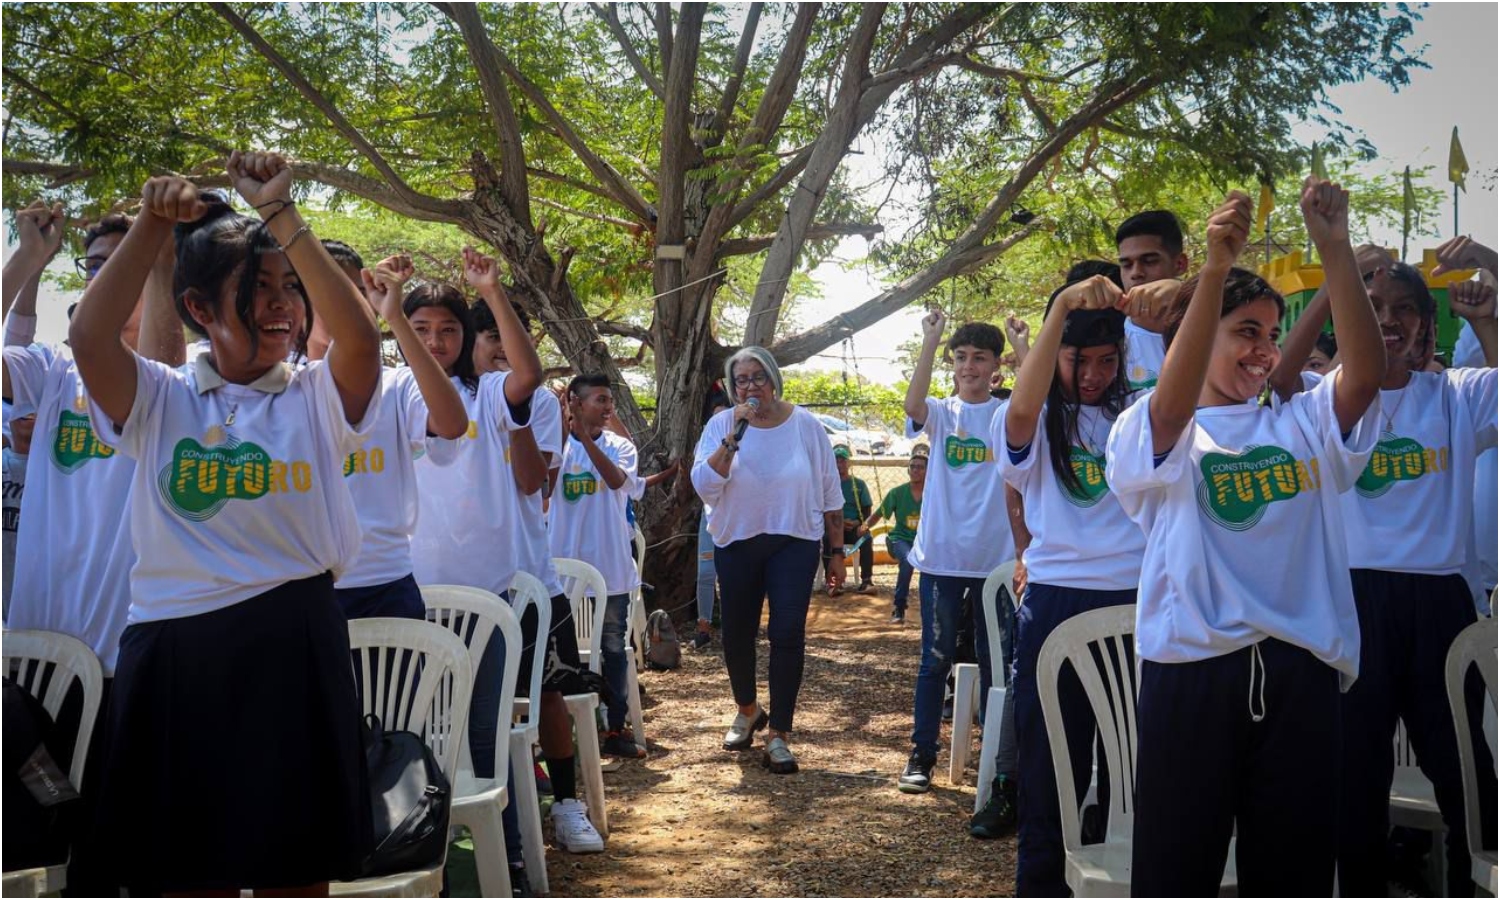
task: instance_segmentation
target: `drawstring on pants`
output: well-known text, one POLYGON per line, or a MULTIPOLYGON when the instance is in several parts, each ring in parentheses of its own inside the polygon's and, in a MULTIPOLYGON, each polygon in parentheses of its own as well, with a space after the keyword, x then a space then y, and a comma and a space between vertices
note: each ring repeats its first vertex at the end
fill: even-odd
POLYGON ((1250 715, 1253 722, 1260 722, 1264 720, 1266 713, 1266 706, 1264 697, 1267 674, 1259 644, 1252 644, 1250 663, 1249 699, 1248 704, 1250 715), (1259 683, 1259 689, 1257 697, 1257 679, 1259 683))

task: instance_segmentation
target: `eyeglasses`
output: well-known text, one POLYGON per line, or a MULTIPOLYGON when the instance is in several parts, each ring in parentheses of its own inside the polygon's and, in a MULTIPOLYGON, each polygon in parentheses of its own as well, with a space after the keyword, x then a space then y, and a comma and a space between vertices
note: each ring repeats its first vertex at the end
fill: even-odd
POLYGON ((74 258, 75 267, 78 273, 86 280, 90 280, 95 277, 107 260, 107 257, 93 256, 74 258))
POLYGON ((733 380, 734 385, 739 388, 744 388, 752 385, 757 386, 764 386, 770 382, 770 376, 763 372, 747 376, 736 376, 733 380))

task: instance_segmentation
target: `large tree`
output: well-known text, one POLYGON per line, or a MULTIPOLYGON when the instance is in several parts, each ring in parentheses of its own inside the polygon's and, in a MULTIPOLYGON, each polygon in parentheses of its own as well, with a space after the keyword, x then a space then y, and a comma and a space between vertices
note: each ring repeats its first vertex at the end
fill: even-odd
MULTIPOLYGON (((104 204, 132 194, 151 171, 191 172, 210 184, 217 161, 234 146, 269 147, 287 153, 324 202, 374 204, 409 218, 451 225, 504 257, 519 300, 531 311, 572 367, 608 372, 648 472, 692 453, 707 387, 737 343, 766 344, 784 365, 802 361, 959 276, 982 278, 1007 251, 1044 230, 1077 227, 1066 215, 1018 216, 1019 208, 1066 209, 1053 175, 1079 153, 1100 179, 1167 180, 1186 170, 1244 183, 1296 169, 1299 151, 1289 141, 1291 120, 1334 115, 1323 91, 1332 84, 1369 77, 1405 83, 1412 13, 1366 4, 703 4, 473 5, 455 4, 27 4, 4 4, 4 169, 12 202, 49 188, 104 204), (845 314, 794 332, 786 327, 790 288, 845 235, 877 236, 891 224, 889 259, 899 280, 845 314), (621 341, 638 344, 656 390, 656 416, 648 423, 626 387, 618 364, 621 341), (744 318, 743 333, 730 334, 728 306, 744 318)), ((642 506, 643 525, 655 550, 647 575, 676 607, 690 592, 696 502, 684 477, 642 506)), ((1354 137, 1329 118, 1330 142, 1354 137)))

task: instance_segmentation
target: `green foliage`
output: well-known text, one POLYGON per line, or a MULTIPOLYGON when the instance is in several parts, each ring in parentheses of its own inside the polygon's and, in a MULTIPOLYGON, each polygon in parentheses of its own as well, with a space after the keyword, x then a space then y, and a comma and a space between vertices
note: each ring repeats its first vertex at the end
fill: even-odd
POLYGON ((904 417, 903 407, 906 388, 905 382, 892 386, 869 383, 852 374, 845 374, 816 371, 799 374, 787 373, 784 379, 784 399, 843 419, 858 427, 868 427, 900 433, 904 417))

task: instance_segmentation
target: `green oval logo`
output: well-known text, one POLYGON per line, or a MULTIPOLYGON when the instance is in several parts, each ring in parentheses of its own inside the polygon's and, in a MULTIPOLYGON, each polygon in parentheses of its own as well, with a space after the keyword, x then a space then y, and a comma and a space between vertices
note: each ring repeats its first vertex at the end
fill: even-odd
POLYGON ((55 464, 64 474, 75 472, 91 459, 106 459, 114 456, 115 450, 99 440, 92 428, 89 416, 63 410, 60 415, 58 426, 52 445, 52 457, 55 464))
POLYGON ((969 437, 961 439, 955 435, 949 435, 945 442, 945 461, 951 468, 961 468, 970 464, 983 464, 991 459, 988 446, 981 439, 969 437))
POLYGON ((161 495, 174 512, 190 521, 201 522, 213 517, 231 499, 255 500, 270 491, 272 459, 270 455, 255 443, 230 440, 229 444, 208 449, 190 437, 176 443, 171 461, 159 473, 157 481, 161 495))
POLYGON ((569 502, 576 502, 585 496, 596 494, 598 489, 598 483, 595 477, 589 472, 573 474, 563 474, 563 495, 565 500, 569 502))
POLYGON ((1079 482, 1079 488, 1075 490, 1058 482, 1065 499, 1076 506, 1087 508, 1098 504, 1109 489, 1105 476, 1105 458, 1101 455, 1096 455, 1081 447, 1073 446, 1070 453, 1071 466, 1079 482))
POLYGON ((1269 504, 1293 498, 1302 492, 1316 489, 1319 482, 1317 458, 1305 464, 1275 445, 1251 449, 1241 454, 1206 453, 1200 462, 1202 477, 1197 493, 1200 508, 1214 523, 1234 531, 1244 531, 1258 524, 1269 504))

